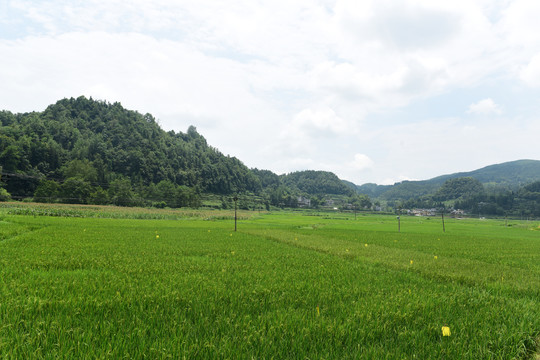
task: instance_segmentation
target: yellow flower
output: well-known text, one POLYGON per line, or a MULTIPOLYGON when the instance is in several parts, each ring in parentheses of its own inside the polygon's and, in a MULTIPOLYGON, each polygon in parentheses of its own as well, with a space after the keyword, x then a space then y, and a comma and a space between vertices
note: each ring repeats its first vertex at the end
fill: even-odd
POLYGON ((156 239, 160 238, 159 237, 159 235, 156 235, 156 239))
POLYGON ((442 326, 442 335, 445 336, 449 336, 451 335, 450 328, 447 326, 442 326))
POLYGON ((366 242, 365 247, 368 247, 368 244, 366 242))
POLYGON ((438 258, 437 254, 436 256, 435 254, 434 259, 437 260, 438 258))
POLYGON ((413 260, 410 260, 410 265, 412 265, 413 264, 413 260))

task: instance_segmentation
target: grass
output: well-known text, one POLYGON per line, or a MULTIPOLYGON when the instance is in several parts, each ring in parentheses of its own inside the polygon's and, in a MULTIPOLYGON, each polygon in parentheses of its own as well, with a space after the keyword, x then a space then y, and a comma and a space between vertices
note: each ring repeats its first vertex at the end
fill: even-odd
POLYGON ((394 216, 359 216, 357 220, 337 214, 310 214, 297 213, 243 214, 236 233, 229 213, 209 212, 170 219, 139 218, 146 210, 129 210, 123 215, 112 215, 113 219, 95 216, 101 210, 74 208, 79 217, 19 215, 10 208, 0 209, 0 358, 223 358, 428 359, 533 359, 540 333, 540 224, 513 221, 507 228, 503 222, 447 219, 445 234, 436 219, 402 217, 400 234, 394 216), (449 326, 452 335, 443 337, 442 326, 449 326))

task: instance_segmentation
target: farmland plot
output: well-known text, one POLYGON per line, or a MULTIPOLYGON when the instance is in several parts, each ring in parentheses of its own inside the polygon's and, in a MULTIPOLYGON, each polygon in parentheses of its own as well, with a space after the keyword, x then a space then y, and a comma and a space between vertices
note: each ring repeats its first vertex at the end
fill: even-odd
POLYGON ((236 233, 228 216, 209 216, 179 220, 71 218, 3 214, 0 224, 0 356, 4 358, 258 358, 401 359, 406 358, 489 359, 534 358, 540 333, 540 232, 537 224, 470 220, 448 220, 445 234, 436 219, 403 218, 399 234, 394 217, 362 216, 356 220, 341 215, 276 213, 243 217, 236 233))

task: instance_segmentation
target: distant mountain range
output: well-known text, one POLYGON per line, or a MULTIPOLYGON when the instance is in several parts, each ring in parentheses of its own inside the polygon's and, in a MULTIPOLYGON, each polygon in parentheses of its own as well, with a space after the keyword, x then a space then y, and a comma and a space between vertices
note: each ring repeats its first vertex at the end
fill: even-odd
MULTIPOLYGON (((488 166, 469 172, 462 172, 444 175, 439 176, 428 180, 416 181, 405 181, 391 185, 379 185, 371 183, 364 184, 356 187, 357 192, 367 195, 372 198, 380 198, 386 200, 406 200, 429 194, 435 193, 447 180, 466 177, 470 177, 475 179, 482 183, 486 189, 503 189, 510 190, 519 188, 521 186, 540 180, 540 161, 536 160, 517 160, 488 166)), ((350 182, 344 182, 350 185, 350 182)))

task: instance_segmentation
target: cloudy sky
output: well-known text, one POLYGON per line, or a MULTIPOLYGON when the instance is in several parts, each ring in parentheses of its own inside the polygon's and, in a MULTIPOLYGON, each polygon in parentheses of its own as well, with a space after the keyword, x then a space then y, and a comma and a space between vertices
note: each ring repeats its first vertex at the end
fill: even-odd
POLYGON ((386 184, 407 179, 426 179, 443 174, 476 169, 491 164, 520 159, 540 159, 540 0, 222 0, 82 0, 0 0, 0 108, 14 112, 41 111, 59 99, 83 95, 111 102, 121 102, 126 108, 154 115, 165 130, 186 131, 191 124, 219 151, 240 158, 246 165, 282 173, 308 169, 333 171, 340 177, 359 184, 370 182, 386 184))

